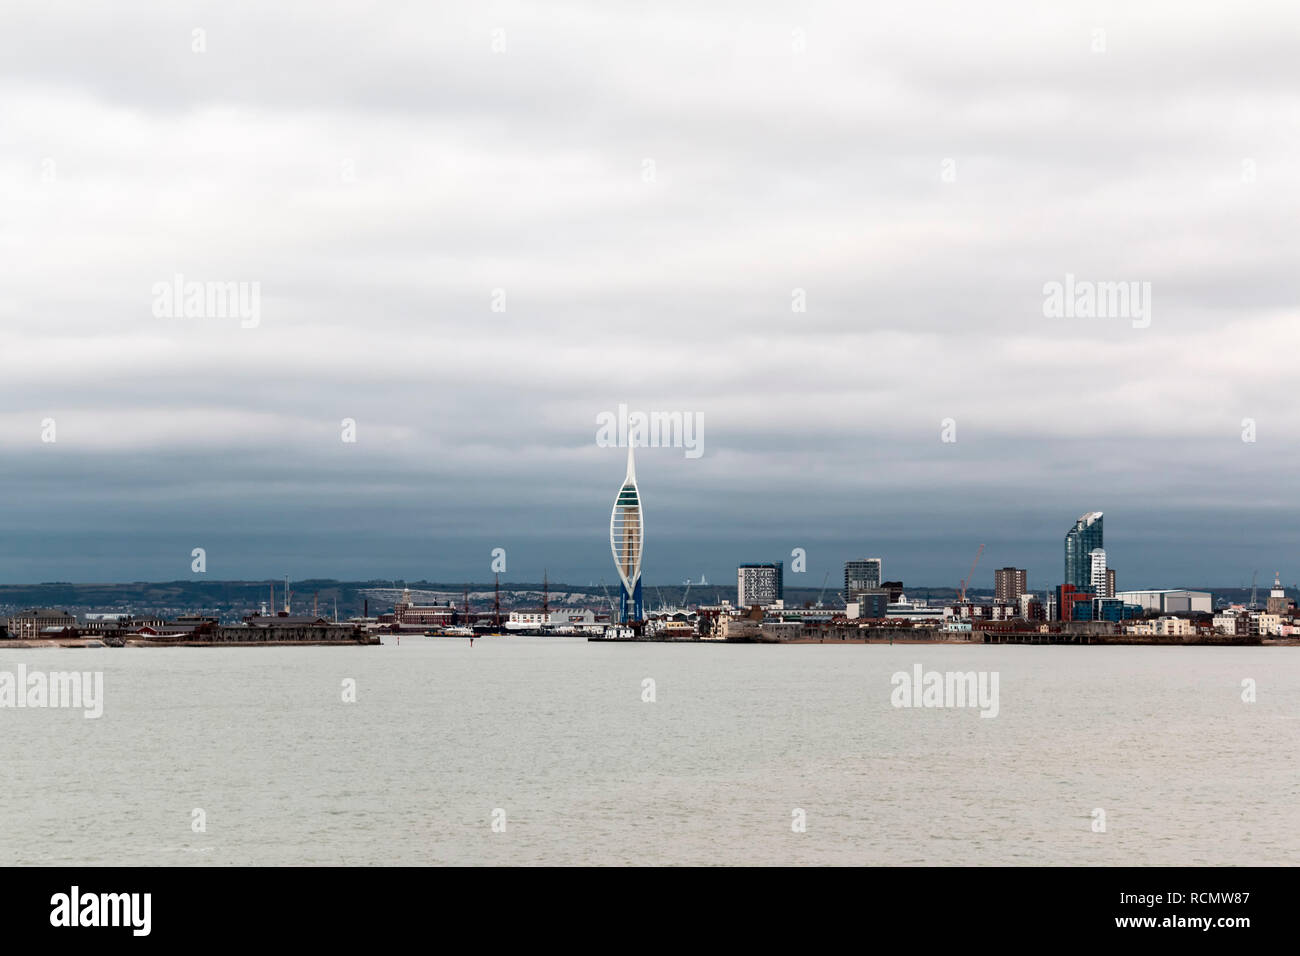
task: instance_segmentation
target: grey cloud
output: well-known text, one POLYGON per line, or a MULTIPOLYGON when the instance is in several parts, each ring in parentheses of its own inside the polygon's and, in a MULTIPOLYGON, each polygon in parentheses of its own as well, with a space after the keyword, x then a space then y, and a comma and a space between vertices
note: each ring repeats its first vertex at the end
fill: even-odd
POLYGON ((777 559, 805 539, 818 543, 822 571, 849 556, 880 552, 909 579, 942 583, 963 574, 970 540, 1050 580, 1065 526, 1083 509, 1106 509, 1115 562, 1147 583, 1214 583, 1220 559, 1284 565, 1291 536, 1297 280, 1296 12, 1278 3, 1222 16, 1212 4, 1163 4, 1141 11, 1017 3, 870 9, 847 4, 490 7, 121 3, 104 8, 22 3, 0 14, 0 246, 11 268, 0 294, 0 472, 8 490, 0 509, 0 578, 164 575, 181 538, 212 536, 229 555, 230 576, 283 573, 286 562, 320 575, 456 576, 457 562, 513 535, 531 565, 592 579, 607 562, 606 511, 622 468, 618 453, 593 447, 595 413, 617 406, 702 411, 708 424, 703 460, 657 449, 643 463, 649 578, 725 577, 737 560, 777 559), (262 283, 263 325, 154 318, 148 290, 178 272, 192 279, 262 283), (1152 282, 1154 321, 1044 319, 1042 285, 1065 275, 1152 282), (59 419, 58 447, 38 442, 44 416, 59 419), (358 445, 338 442, 342 417, 359 420, 358 445), (958 444, 939 443, 939 421, 957 418, 958 444), (208 53, 190 53, 190 29, 208 29, 208 53), (798 60, 782 48, 795 28, 808 38, 798 60), (1239 441, 1241 418, 1258 419, 1258 443, 1239 441), (1087 49, 1094 27, 1108 30, 1105 55, 1087 49), (491 30, 507 30, 508 53, 492 55, 491 30), (492 289, 507 290, 507 312, 489 310, 492 289), (807 291, 808 312, 791 312, 792 289, 807 291), (940 180, 943 159, 956 159, 956 182, 940 180))

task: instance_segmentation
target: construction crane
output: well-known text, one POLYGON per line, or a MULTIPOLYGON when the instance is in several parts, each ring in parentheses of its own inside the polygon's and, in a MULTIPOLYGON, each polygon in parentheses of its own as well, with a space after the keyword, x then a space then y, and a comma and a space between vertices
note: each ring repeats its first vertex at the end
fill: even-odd
POLYGON ((684 609, 688 609, 689 607, 688 599, 690 590, 693 583, 689 578, 684 582, 685 586, 685 589, 682 600, 682 605, 684 609))
POLYGON ((1258 570, 1255 570, 1252 575, 1251 598, 1249 608, 1253 610, 1257 608, 1257 580, 1258 570))
POLYGON ((973 576, 980 559, 985 546, 984 544, 980 544, 967 577, 961 581, 959 592, 959 603, 966 603, 966 592, 969 585, 973 583, 973 576))
POLYGON ((829 578, 830 571, 828 569, 824 577, 823 583, 816 606, 817 608, 821 608, 824 606, 823 602, 824 596, 829 578))
POLYGON ((610 620, 613 621, 617 616, 617 607, 610 595, 604 579, 602 577, 601 586, 610 609, 610 620))

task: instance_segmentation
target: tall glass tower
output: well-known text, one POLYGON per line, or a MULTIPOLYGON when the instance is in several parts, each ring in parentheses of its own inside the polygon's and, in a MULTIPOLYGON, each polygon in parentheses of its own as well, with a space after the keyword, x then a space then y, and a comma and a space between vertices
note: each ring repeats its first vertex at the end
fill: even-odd
POLYGON ((611 512, 610 537, 612 554, 622 585, 620 597, 620 621, 624 623, 643 620, 641 569, 643 542, 643 513, 635 473, 633 446, 629 445, 627 473, 611 512))
POLYGON ((1092 550, 1103 548, 1103 512, 1091 512, 1080 516, 1073 528, 1065 535, 1064 568, 1064 583, 1072 585, 1077 589, 1089 589, 1092 585, 1092 550))

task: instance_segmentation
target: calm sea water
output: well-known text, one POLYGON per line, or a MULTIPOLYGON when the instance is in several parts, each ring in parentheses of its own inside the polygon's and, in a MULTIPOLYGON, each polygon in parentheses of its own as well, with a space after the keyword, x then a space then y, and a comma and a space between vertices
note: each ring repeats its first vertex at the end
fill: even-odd
POLYGON ((0 764, 4 769, 0 864, 1294 864, 1300 861, 1300 648, 599 645, 565 638, 406 639, 398 646, 339 648, 0 650, 0 670, 103 670, 105 716, 87 721, 79 711, 0 709, 0 764), (1000 714, 988 720, 974 710, 894 708, 890 675, 918 663, 928 670, 998 671, 1000 714), (1257 681, 1257 702, 1241 701, 1243 678, 1257 681), (356 681, 356 703, 342 702, 343 680, 356 681), (806 813, 806 833, 792 833, 793 810, 806 813), (1106 811, 1106 833, 1093 832, 1094 808, 1106 811), (207 832, 192 832, 194 809, 204 810, 207 832), (654 679, 655 702, 642 701, 644 679, 654 679), (492 831, 496 810, 504 811, 505 832, 492 831))

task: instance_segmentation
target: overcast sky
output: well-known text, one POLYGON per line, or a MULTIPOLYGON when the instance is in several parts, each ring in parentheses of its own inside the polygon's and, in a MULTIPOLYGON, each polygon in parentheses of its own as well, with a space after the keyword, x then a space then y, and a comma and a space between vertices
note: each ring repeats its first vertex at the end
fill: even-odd
POLYGON ((808 571, 786 581, 817 586, 849 557, 882 556, 887 578, 955 586, 984 542, 980 585, 1001 565, 1027 566, 1033 587, 1060 583, 1063 535, 1080 513, 1101 509, 1120 587, 1248 583, 1253 570, 1300 580, 1297 510, 1300 252, 1300 9, 1293 3, 675 3, 7 3, 0 20, 0 582, 188 578, 193 547, 207 548, 209 577, 490 578, 491 548, 507 548, 507 580, 613 581, 608 513, 624 472, 625 450, 596 445, 596 416, 608 410, 680 411, 704 420, 703 456, 654 447, 637 455, 647 525, 646 582, 733 581, 735 564, 808 554, 808 571), (1075 279, 1150 283, 1150 318, 1044 316, 1044 285, 1075 279), (155 284, 186 281, 260 283, 258 325, 232 317, 158 317, 155 284), (342 419, 356 420, 356 442, 343 442, 342 419))

